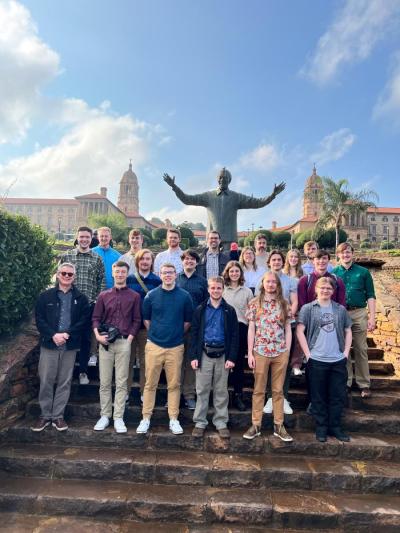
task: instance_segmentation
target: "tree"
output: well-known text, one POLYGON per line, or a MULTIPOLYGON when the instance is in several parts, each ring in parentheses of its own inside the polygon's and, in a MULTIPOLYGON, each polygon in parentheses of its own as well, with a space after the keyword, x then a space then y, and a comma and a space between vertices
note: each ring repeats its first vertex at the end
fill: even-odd
POLYGON ((152 231, 146 228, 140 228, 140 230, 143 236, 143 245, 147 247, 152 245, 153 243, 152 231))
POLYGON ((322 177, 323 188, 320 194, 320 203, 321 201, 320 215, 316 227, 316 234, 318 237, 318 232, 332 225, 335 229, 335 248, 339 242, 339 231, 344 222, 345 216, 350 216, 361 212, 365 212, 370 207, 374 207, 377 200, 378 196, 374 191, 367 189, 352 193, 348 187, 348 181, 344 179, 336 181, 328 177, 322 177))
POLYGON ((160 243, 166 239, 167 229, 168 228, 158 228, 152 230, 152 237, 155 244, 159 244, 160 243))
MULTIPOLYGON (((320 234, 316 240, 320 248, 323 249, 336 247, 336 232, 334 228, 331 228, 326 231, 320 234)), ((344 242, 348 241, 348 235, 343 229, 339 229, 339 235, 338 244, 344 242)))
POLYGON ((254 246, 254 242, 256 235, 261 234, 265 235, 267 241, 267 245, 271 245, 272 241, 272 232, 268 230, 264 229, 261 229, 253 231, 244 239, 245 246, 254 246))
POLYGON ((194 247, 198 245, 198 241, 194 236, 193 232, 190 228, 186 226, 181 225, 176 228, 180 231, 182 239, 187 239, 190 247, 194 247))
POLYGON ((291 234, 288 232, 274 232, 272 235, 272 244, 274 247, 281 248, 288 248, 291 238, 291 234))
POLYGON ((105 226, 110 228, 112 233, 112 238, 114 242, 118 242, 127 243, 128 241, 129 228, 126 224, 126 219, 122 214, 114 213, 113 214, 101 215, 95 214, 88 217, 89 225, 93 228, 97 228, 105 226))

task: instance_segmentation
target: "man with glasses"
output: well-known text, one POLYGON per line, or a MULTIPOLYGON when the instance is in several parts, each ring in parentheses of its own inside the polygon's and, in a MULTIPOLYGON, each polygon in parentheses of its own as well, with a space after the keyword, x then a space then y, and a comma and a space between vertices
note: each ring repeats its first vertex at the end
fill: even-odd
POLYGON ((88 366, 96 366, 97 362, 97 357, 96 353, 90 354, 92 334, 91 322, 91 318, 96 300, 101 291, 105 289, 105 271, 103 262, 99 255, 93 252, 90 248, 92 240, 92 229, 86 226, 80 226, 77 232, 77 247, 64 254, 61 259, 61 263, 67 262, 74 265, 76 270, 75 281, 76 286, 88 299, 90 307, 90 311, 87 323, 82 334, 79 350, 79 364, 80 368, 79 381, 80 385, 86 385, 90 383, 87 374, 88 366))
POLYGON ((37 328, 40 334, 40 356, 38 369, 40 381, 39 401, 41 412, 41 416, 31 428, 35 432, 40 432, 51 424, 58 431, 66 431, 68 426, 64 419, 64 411, 70 395, 72 377, 76 354, 81 342, 81 337, 89 316, 89 307, 87 297, 74 286, 75 274, 75 266, 71 263, 62 263, 58 268, 56 276, 57 281, 56 286, 41 293, 38 299, 35 312, 37 328), (55 383, 57 388, 54 393, 55 383))
POLYGON ((148 338, 145 349, 146 379, 143 397, 142 419, 136 431, 139 435, 147 433, 154 407, 157 387, 162 369, 164 368, 167 381, 168 393, 167 402, 168 400, 169 429, 174 434, 182 434, 183 430, 178 419, 179 413, 181 369, 184 350, 184 334, 189 329, 192 318, 193 308, 192 300, 188 292, 176 286, 176 270, 174 265, 170 263, 164 263, 160 269, 161 285, 148 293, 143 301, 143 320, 148 332, 148 338))
POLYGON ((197 270, 200 275, 207 279, 211 277, 221 276, 229 260, 228 255, 223 252, 220 247, 221 245, 221 241, 220 234, 216 231, 213 230, 208 233, 207 238, 207 247, 201 255, 197 270))

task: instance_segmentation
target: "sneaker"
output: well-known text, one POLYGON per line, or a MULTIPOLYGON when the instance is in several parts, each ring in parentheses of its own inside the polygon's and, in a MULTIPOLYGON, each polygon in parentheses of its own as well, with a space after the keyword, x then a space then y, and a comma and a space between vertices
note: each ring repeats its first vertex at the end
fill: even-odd
POLYGON ((164 406, 167 410, 168 408, 168 402, 167 400, 164 406))
POLYGON ((140 423, 136 430, 136 433, 141 434, 146 434, 150 426, 150 419, 143 418, 140 423))
POLYGON ((144 400, 143 393, 140 397, 141 404, 143 405, 143 398, 144 400))
POLYGON ((293 375, 296 376, 301 376, 302 374, 302 370, 299 368, 293 368, 293 375))
POLYGON ((169 426, 170 431, 174 434, 182 434, 183 432, 183 430, 178 420, 176 419, 170 419, 169 426))
POLYGON ((92 354, 90 357, 88 362, 88 366, 93 367, 97 366, 97 354, 92 354))
POLYGON ((89 380, 87 374, 85 373, 80 373, 79 376, 79 384, 82 385, 87 385, 89 384, 89 380))
POLYGON ((250 440, 254 439, 256 436, 260 436, 261 434, 260 427, 255 425, 253 425, 245 432, 247 433, 243 434, 243 438, 250 440))
POLYGON ((117 433, 126 433, 127 431, 127 429, 123 419, 121 418, 117 418, 115 419, 114 420, 114 428, 117 433))
POLYGON ((217 429, 218 433, 220 437, 225 439, 230 438, 230 432, 228 428, 226 426, 225 428, 221 428, 217 429))
POLYGON ((68 426, 64 419, 63 418, 59 418, 52 421, 52 426, 56 428, 56 430, 61 432, 64 431, 68 430, 68 426))
POLYGON ((41 417, 37 420, 37 421, 30 429, 34 432, 40 432, 42 431, 51 424, 51 420, 41 417))
POLYGON ((275 436, 281 439, 282 441, 289 442, 293 441, 293 439, 287 432, 283 424, 274 424, 274 436, 275 436))
POLYGON ((284 414, 289 414, 287 415, 293 414, 293 410, 290 405, 290 404, 286 398, 284 398, 284 414))
POLYGON ((273 407, 272 398, 269 398, 266 403, 263 409, 263 412, 266 414, 271 414, 273 411, 273 407))
POLYGON ((97 431, 101 431, 108 427, 109 425, 109 418, 106 416, 101 416, 101 418, 99 419, 94 427, 94 430, 97 431))
POLYGON ((370 398, 371 396, 371 392, 369 388, 367 387, 361 389, 361 398, 370 398))
POLYGON ((204 436, 205 428, 199 427, 194 427, 192 431, 192 436, 196 438, 200 438, 204 436))
POLYGON ((194 399, 190 398, 190 399, 185 400, 185 405, 187 409, 191 410, 195 410, 196 405, 196 401, 194 399))
POLYGON ((126 404, 129 404, 130 396, 129 394, 126 394, 125 401, 126 404))

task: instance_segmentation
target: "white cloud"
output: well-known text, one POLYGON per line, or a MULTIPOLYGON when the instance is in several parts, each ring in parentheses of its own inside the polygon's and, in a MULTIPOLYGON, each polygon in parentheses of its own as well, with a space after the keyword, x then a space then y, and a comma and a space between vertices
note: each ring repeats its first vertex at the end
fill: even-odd
POLYGON ((400 51, 394 57, 390 77, 374 108, 373 113, 373 118, 387 118, 394 121, 395 123, 400 124, 400 51))
POLYGON ((59 72, 59 55, 39 38, 37 29, 28 11, 25 7, 13 0, 1 0, 0 5, 0 19, 1 23, 0 42, 0 144, 11 142, 18 142, 24 138, 41 105, 41 90, 43 86, 54 78, 59 72))
POLYGON ((344 156, 352 146, 356 140, 356 136, 347 128, 342 128, 326 136, 320 141, 318 151, 311 156, 311 161, 315 162, 319 165, 322 165, 328 162, 338 160, 344 156))
POLYGON ((392 30, 397 31, 398 27, 400 11, 400 0, 346 0, 342 8, 337 14, 332 24, 319 40, 315 51, 300 72, 319 85, 323 85, 332 81, 341 67, 345 65, 363 61, 368 57, 378 42, 388 36, 392 30))
POLYGON ((275 146, 271 144, 262 143, 251 151, 240 157, 239 164, 242 168, 253 170, 260 172, 268 172, 275 168, 280 163, 280 156, 275 146))
POLYGON ((170 220, 177 225, 185 221, 194 222, 201 222, 206 225, 207 221, 207 212, 204 207, 194 206, 184 206, 180 209, 174 209, 168 206, 158 209, 151 212, 147 212, 144 216, 149 221, 152 217, 156 217, 164 221, 168 218, 170 220))

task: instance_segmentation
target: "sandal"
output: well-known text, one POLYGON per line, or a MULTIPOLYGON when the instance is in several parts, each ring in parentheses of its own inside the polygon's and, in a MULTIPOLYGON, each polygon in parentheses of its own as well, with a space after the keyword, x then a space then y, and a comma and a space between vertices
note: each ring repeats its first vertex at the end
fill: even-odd
POLYGON ((371 397, 371 392, 369 388, 364 388, 362 389, 361 390, 361 398, 367 398, 371 397))

